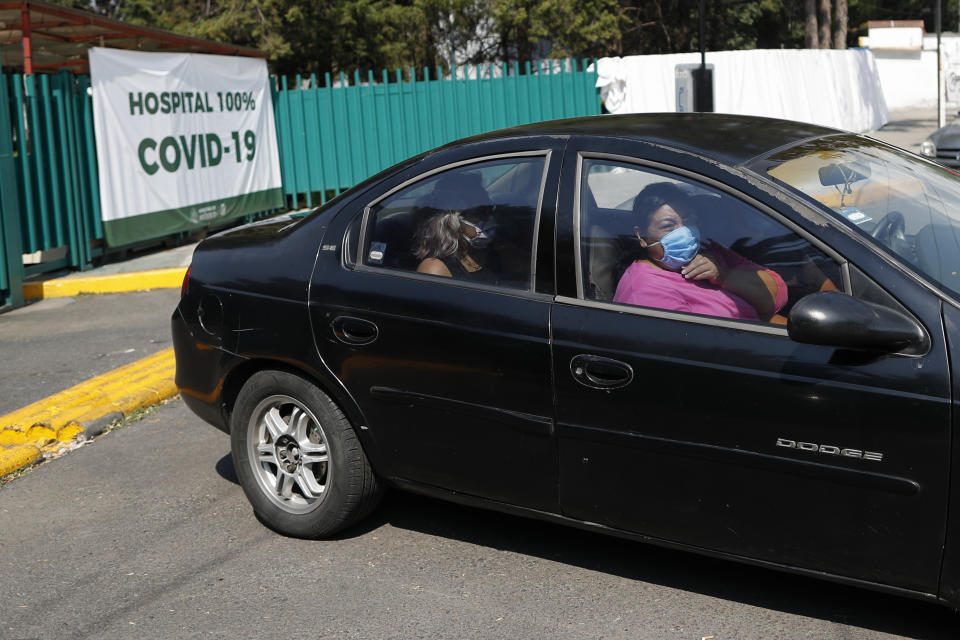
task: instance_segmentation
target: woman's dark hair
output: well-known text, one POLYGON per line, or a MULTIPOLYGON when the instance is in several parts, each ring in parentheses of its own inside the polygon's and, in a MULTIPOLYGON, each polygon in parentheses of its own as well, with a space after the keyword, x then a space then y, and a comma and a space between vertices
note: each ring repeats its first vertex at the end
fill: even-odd
POLYGON ((658 182, 647 185, 636 197, 633 206, 633 211, 639 226, 643 229, 648 228, 651 216, 664 204, 668 204, 683 216, 687 208, 686 204, 690 197, 685 190, 673 182, 658 182))

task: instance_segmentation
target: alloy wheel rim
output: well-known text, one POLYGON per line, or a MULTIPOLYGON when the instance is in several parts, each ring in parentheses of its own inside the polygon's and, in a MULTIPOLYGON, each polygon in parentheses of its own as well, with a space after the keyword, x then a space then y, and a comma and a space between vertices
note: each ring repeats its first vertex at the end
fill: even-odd
POLYGON ((248 457, 259 488, 275 504, 289 513, 302 514, 316 509, 326 497, 332 471, 329 461, 329 446, 322 424, 308 408, 293 397, 282 395, 272 395, 262 400, 255 408, 248 423, 248 457))

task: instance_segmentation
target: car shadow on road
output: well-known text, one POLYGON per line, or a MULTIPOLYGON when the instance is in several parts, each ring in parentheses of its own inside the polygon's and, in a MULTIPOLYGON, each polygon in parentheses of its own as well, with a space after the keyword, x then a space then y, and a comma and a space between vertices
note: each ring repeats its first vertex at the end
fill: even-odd
POLYGON ((224 479, 234 484, 239 485, 239 481, 236 474, 232 457, 232 453, 228 453, 216 462, 215 471, 224 479))
MULTIPOLYGON (((684 552, 549 523, 451 503, 399 491, 388 491, 382 504, 369 516, 335 538, 342 539, 362 537, 386 525, 426 534, 568 564, 621 577, 735 602, 921 640, 954 640, 960 632, 960 615, 940 605, 684 552)), ((231 453, 217 460, 216 472, 227 481, 238 485, 231 453)))
POLYGON ((343 539, 362 536, 386 525, 564 563, 625 578, 701 594, 706 596, 906 637, 925 640, 956 639, 960 625, 958 614, 940 605, 707 557, 549 523, 454 504, 392 490, 372 516, 342 534, 343 539))

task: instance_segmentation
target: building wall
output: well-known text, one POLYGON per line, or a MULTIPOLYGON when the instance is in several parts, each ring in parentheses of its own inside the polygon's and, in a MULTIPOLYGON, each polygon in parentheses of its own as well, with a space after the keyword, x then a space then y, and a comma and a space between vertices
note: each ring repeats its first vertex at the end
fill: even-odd
MULTIPOLYGON (((938 80, 937 67, 936 34, 924 34, 922 49, 898 49, 871 46, 875 38, 871 35, 869 44, 875 60, 882 90, 888 107, 891 111, 923 108, 936 108, 938 80)), ((953 73, 955 82, 960 84, 960 34, 949 33, 941 35, 941 47, 943 51, 943 65, 946 79, 950 78, 952 64, 958 67, 953 73)), ((954 96, 951 90, 950 95, 951 101, 946 102, 948 116, 960 108, 960 97, 954 96)))

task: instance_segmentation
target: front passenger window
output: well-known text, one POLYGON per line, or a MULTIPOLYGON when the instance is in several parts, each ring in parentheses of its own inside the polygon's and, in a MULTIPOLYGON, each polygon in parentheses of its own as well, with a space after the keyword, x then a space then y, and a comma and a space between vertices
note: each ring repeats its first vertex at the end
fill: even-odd
POLYGON ((367 220, 366 243, 363 259, 365 265, 484 284, 530 289, 532 277, 534 231, 545 160, 543 156, 507 158, 474 163, 441 172, 404 188, 372 206, 367 220))
POLYGON ((622 163, 584 159, 580 189, 580 255, 582 289, 586 298, 716 317, 784 324, 792 304, 810 292, 841 288, 840 269, 835 262, 784 225, 729 194, 666 173, 622 163))

